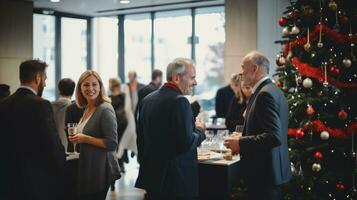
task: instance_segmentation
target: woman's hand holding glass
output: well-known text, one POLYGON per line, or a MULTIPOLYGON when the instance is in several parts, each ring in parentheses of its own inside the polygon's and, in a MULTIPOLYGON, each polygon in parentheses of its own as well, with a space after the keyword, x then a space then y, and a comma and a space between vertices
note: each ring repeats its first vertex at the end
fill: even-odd
POLYGON ((74 148, 73 153, 77 154, 75 153, 77 153, 76 150, 77 138, 76 140, 77 136, 76 137, 77 133, 77 123, 68 123, 67 125, 68 137, 69 141, 70 141, 74 144, 74 148))

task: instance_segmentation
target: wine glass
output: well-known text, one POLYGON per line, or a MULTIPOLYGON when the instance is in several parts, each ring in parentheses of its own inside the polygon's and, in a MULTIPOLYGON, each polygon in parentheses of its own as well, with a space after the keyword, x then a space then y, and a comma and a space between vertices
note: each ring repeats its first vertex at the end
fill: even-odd
POLYGON ((205 135, 206 133, 207 147, 210 148, 211 147, 213 142, 214 132, 213 130, 206 130, 205 135))
POLYGON ((228 139, 229 135, 229 131, 227 130, 219 130, 217 133, 217 141, 219 149, 221 154, 223 154, 224 144, 225 140, 228 139))
MULTIPOLYGON (((77 134, 77 123, 68 123, 67 126, 68 134, 69 136, 73 136, 77 134)), ((74 148, 73 153, 76 154, 77 154, 76 149, 76 144, 77 143, 73 142, 74 148)))
POLYGON ((243 130, 244 126, 242 125, 236 125, 235 129, 235 133, 236 131, 241 137, 243 130))

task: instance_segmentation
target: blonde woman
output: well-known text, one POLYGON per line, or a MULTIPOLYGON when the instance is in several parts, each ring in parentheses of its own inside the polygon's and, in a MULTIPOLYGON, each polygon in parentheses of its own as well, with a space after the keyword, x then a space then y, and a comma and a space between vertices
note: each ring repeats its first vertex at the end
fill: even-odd
POLYGON ((80 145, 79 167, 78 180, 78 192, 80 199, 105 199, 107 191, 111 183, 120 177, 119 167, 116 159, 114 153, 118 145, 117 136, 117 123, 115 113, 110 100, 105 94, 103 83, 99 75, 95 71, 87 70, 80 77, 77 85, 75 94, 78 107, 85 108, 83 115, 77 127, 77 134, 69 136, 69 140, 80 145))
POLYGON ((243 114, 246 108, 246 106, 250 97, 252 93, 252 88, 248 85, 243 82, 240 74, 234 74, 232 78, 232 88, 235 94, 231 101, 226 117, 226 122, 227 129, 231 132, 235 131, 235 127, 238 125, 243 125, 244 123, 244 118, 243 114))

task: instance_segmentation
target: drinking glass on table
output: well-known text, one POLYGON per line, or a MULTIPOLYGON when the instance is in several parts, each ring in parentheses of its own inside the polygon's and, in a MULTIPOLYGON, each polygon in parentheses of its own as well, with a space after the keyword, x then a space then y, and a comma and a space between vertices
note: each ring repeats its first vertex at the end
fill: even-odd
POLYGON ((242 134, 244 126, 242 125, 236 125, 235 130, 236 133, 237 131, 236 135, 238 133, 239 136, 242 136, 242 134))
POLYGON ((214 131, 212 130, 206 130, 205 135, 206 133, 206 141, 207 141, 206 143, 208 148, 209 148, 211 147, 213 143, 214 131))
MULTIPOLYGON (((67 126, 68 134, 69 136, 73 136, 77 134, 77 123, 68 123, 67 126)), ((73 142, 74 148, 73 152, 74 154, 78 153, 76 151, 76 143, 73 142)))
POLYGON ((217 141, 220 152, 221 153, 223 154, 224 145, 224 141, 229 138, 229 130, 218 130, 217 135, 217 141))

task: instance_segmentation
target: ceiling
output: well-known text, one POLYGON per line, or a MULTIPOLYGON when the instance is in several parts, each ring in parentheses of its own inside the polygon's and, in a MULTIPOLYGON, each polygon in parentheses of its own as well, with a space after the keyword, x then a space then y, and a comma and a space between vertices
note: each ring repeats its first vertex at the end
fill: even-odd
POLYGON ((176 9, 183 8, 204 6, 217 5, 222 5, 224 2, 224 0, 130 0, 130 4, 122 4, 118 2, 121 0, 60 0, 60 2, 54 3, 49 0, 26 0, 34 2, 34 7, 38 9, 43 9, 47 10, 67 13, 79 15, 90 16, 109 16, 121 14, 126 14, 143 12, 176 9))

